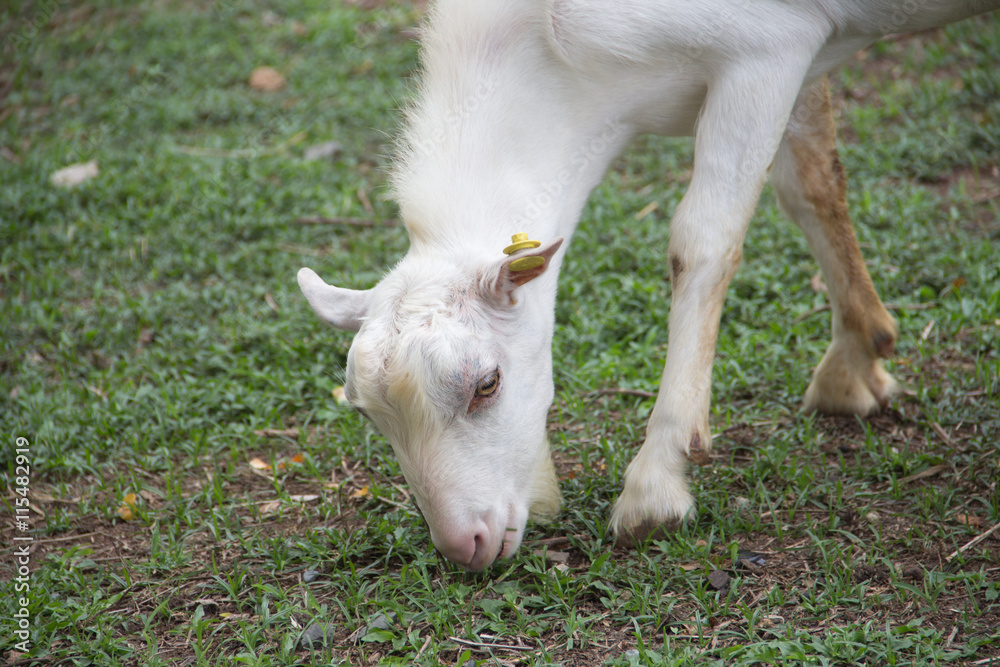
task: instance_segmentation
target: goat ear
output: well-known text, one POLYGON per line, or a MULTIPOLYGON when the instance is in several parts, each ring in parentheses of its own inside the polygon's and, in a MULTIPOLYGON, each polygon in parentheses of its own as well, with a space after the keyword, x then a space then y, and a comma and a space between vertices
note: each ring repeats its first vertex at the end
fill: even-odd
POLYGON ((513 292, 519 287, 542 275, 549 268, 552 258, 559 249, 564 239, 560 237, 537 248, 518 251, 511 256, 499 261, 486 276, 487 293, 505 304, 514 302, 513 292))
POLYGON ((340 288, 326 284, 314 271, 308 268, 301 268, 297 275, 298 283, 302 292, 317 315, 323 320, 336 328, 357 333, 368 312, 371 290, 360 291, 340 288))

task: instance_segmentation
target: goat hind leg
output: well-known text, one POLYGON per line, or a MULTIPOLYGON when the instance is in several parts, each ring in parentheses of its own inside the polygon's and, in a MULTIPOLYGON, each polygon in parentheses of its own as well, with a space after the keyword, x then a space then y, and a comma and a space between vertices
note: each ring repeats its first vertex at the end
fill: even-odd
POLYGON ((771 170, 771 180, 781 206, 804 233, 813 254, 819 262, 827 287, 832 309, 832 342, 815 371, 804 398, 804 410, 833 414, 870 414, 886 404, 895 390, 895 381, 883 368, 881 360, 893 354, 897 333, 896 323, 880 301, 862 258, 846 205, 846 181, 838 156, 827 80, 823 78, 804 88, 797 101, 771 170))

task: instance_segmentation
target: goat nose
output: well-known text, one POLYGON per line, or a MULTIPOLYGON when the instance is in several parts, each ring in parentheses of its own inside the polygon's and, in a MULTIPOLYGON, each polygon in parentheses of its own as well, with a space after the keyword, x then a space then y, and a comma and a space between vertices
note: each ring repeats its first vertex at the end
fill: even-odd
POLYGON ((488 528, 483 522, 467 531, 448 532, 434 541, 435 545, 444 557, 472 571, 481 571, 493 562, 497 554, 495 548, 490 548, 491 541, 488 528))

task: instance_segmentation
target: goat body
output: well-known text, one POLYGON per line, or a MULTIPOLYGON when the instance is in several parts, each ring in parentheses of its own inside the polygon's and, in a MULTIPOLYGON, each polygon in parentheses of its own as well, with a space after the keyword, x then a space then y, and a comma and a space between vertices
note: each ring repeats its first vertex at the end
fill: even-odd
POLYGON ((725 291, 740 261, 745 231, 768 174, 782 206, 804 233, 828 284, 833 314, 832 341, 805 394, 805 409, 861 415, 877 410, 891 395, 895 384, 880 362, 893 353, 897 327, 874 291, 847 214, 844 177, 837 156, 825 73, 884 34, 926 29, 997 8, 1000 1, 756 0, 681 2, 674 0, 442 0, 432 7, 423 38, 423 76, 416 102, 409 110, 391 181, 412 244, 407 254, 372 290, 358 291, 329 286, 308 268, 299 272, 300 287, 319 316, 336 327, 357 332, 347 358, 347 398, 385 434, 393 447, 438 549, 447 557, 475 571, 517 550, 529 515, 552 516, 561 501, 546 438, 546 415, 553 396, 551 347, 558 269, 587 197, 614 158, 638 132, 696 136, 692 181, 673 217, 668 254, 673 290, 666 364, 645 442, 629 467, 611 521, 618 538, 631 542, 678 524, 694 505, 685 478, 687 463, 708 461, 711 368, 725 291), (539 247, 500 253, 518 231, 543 241, 539 247))

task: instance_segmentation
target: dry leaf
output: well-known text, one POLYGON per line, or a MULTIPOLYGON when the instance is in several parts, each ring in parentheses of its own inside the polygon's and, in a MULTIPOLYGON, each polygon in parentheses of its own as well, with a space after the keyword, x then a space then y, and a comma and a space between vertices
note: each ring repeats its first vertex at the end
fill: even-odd
POLYGON ((265 516, 273 514, 277 512, 281 507, 281 500, 273 500, 271 501, 267 501, 260 505, 259 510, 261 514, 265 516))
POLYGON ((99 174, 98 161, 92 160, 87 162, 75 164, 58 170, 51 175, 50 179, 53 186, 65 188, 74 187, 94 178, 99 174))
POLYGON ((265 92, 273 92, 282 89, 286 83, 285 78, 278 71, 271 67, 264 66, 254 69, 249 78, 249 84, 253 89, 265 92))
POLYGON ((296 463, 303 463, 305 459, 303 453, 298 453, 291 458, 291 462, 296 463))
POLYGON ((251 467, 255 469, 260 470, 268 471, 272 469, 272 466, 261 459, 254 457, 249 463, 251 467))
POLYGON ((972 527, 980 527, 982 523, 981 519, 977 516, 973 515, 960 514, 956 515, 956 522, 972 527))
POLYGON ((928 338, 935 325, 935 320, 931 319, 922 331, 921 336, 921 341, 926 341, 928 338))
POLYGON ((137 496, 133 493, 128 493, 123 497, 121 506, 119 507, 118 512, 122 519, 128 521, 133 520, 135 517, 134 509, 136 508, 137 496))
POLYGON ((370 495, 369 485, 366 485, 353 492, 350 496, 350 498, 364 498, 370 495))
POLYGON ((268 306, 275 312, 279 312, 279 306, 270 293, 266 293, 264 298, 268 306))
POLYGON ((107 392, 101 389, 87 383, 86 387, 91 393, 98 397, 102 399, 107 400, 108 396, 107 392))
POLYGON ((341 152, 342 148, 341 144, 335 141, 327 141, 309 147, 305 149, 303 156, 305 160, 309 161, 332 158, 341 152))

